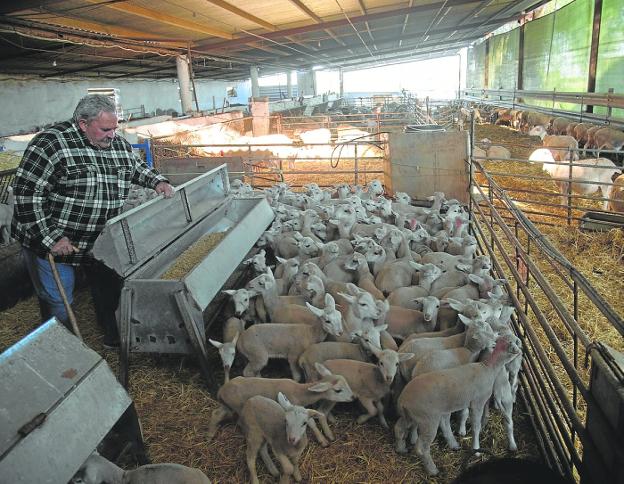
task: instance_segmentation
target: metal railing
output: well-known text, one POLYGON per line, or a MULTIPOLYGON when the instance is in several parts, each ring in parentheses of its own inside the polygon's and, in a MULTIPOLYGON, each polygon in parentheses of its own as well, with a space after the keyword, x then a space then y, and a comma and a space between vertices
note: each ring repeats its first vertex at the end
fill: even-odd
POLYGON ((342 181, 358 184, 364 183, 383 174, 383 165, 385 158, 385 142, 376 140, 372 134, 370 140, 355 140, 343 143, 273 144, 174 144, 152 143, 155 154, 154 160, 157 167, 170 158, 217 155, 213 159, 232 157, 240 158, 242 170, 228 169, 230 176, 234 178, 239 177, 257 188, 267 187, 277 182, 285 181, 295 188, 301 187, 308 183, 314 182, 321 186, 329 186, 342 181), (314 153, 315 146, 331 153, 318 155, 314 153), (280 151, 288 151, 289 155, 276 155, 280 151))
MULTIPOLYGON (((470 173, 470 208, 472 229, 479 242, 481 252, 492 257, 496 277, 506 278, 508 294, 516 309, 513 326, 524 345, 523 371, 521 375, 521 395, 531 416, 543 455, 550 466, 570 478, 586 478, 591 482, 591 471, 583 462, 583 452, 590 449, 595 450, 595 444, 587 431, 586 414, 588 403, 595 403, 589 387, 589 352, 594 344, 587 334, 585 325, 591 313, 591 324, 602 324, 606 328, 615 328, 620 336, 624 335, 624 321, 578 269, 563 256, 536 227, 525 212, 518 207, 508 192, 484 166, 482 162, 470 155, 468 162, 470 173)), ((474 147, 474 135, 470 143, 474 147)))
POLYGON ((619 127, 624 127, 624 118, 612 117, 612 110, 617 108, 624 109, 624 96, 611 93, 594 93, 547 91, 512 90, 504 89, 478 89, 470 88, 461 91, 463 101, 485 105, 492 105, 516 109, 535 111, 565 117, 582 122, 593 122, 599 124, 607 124, 619 127), (555 109, 556 103, 578 104, 578 111, 555 109), (533 99, 548 101, 552 103, 550 107, 539 106, 526 101, 533 99), (594 106, 607 107, 606 114, 597 114, 587 110, 589 106, 592 110, 594 106))

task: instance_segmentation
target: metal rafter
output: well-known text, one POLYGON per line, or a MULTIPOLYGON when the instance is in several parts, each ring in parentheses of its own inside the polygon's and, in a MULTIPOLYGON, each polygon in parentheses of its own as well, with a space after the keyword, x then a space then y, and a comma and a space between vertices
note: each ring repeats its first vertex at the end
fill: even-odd
POLYGON ((40 22, 44 24, 61 25, 61 26, 105 34, 112 37, 122 37, 136 40, 153 41, 166 45, 176 47, 183 47, 187 45, 188 41, 182 39, 178 41, 160 38, 152 33, 145 32, 118 26, 111 25, 88 21, 80 19, 59 16, 54 18, 48 18, 40 20, 35 17, 30 20, 40 22))
MULTIPOLYGON (((372 40, 374 49, 377 50, 376 42, 371 30, 370 26, 367 20, 364 23, 367 31, 371 40, 372 40)), ((368 13, 366 9, 366 7, 363 0, 358 0, 358 4, 362 15, 367 15, 368 13)))
MULTIPOLYGON (((484 24, 480 22, 478 23, 467 24, 459 29, 463 31, 473 31, 478 28, 484 26, 496 24, 503 22, 514 20, 516 16, 511 16, 502 19, 492 20, 484 24)), ((396 35, 391 34, 383 36, 376 36, 379 48, 383 50, 382 45, 387 44, 395 44, 397 39, 396 35)), ((429 35, 436 35, 451 32, 458 29, 457 25, 450 27, 443 27, 430 30, 429 35)), ((322 55, 326 53, 330 53, 337 55, 346 50, 345 48, 328 48, 317 51, 314 55, 322 55)), ((418 31, 400 37, 401 41, 410 40, 423 37, 423 31, 418 31)), ((301 56, 295 55, 281 57, 280 61, 295 63, 302 60, 301 56)), ((427 45, 438 42, 440 40, 429 42, 427 45)), ((408 46, 405 48, 412 48, 417 47, 414 45, 408 46)), ((353 43, 350 47, 357 47, 353 43)))
MULTIPOLYGON (((402 16, 408 14, 413 14, 422 13, 438 9, 444 2, 437 2, 431 4, 406 7, 367 14, 350 18, 351 23, 356 24, 391 17, 402 16)), ((323 23, 285 29, 263 34, 263 37, 271 39, 280 39, 287 36, 319 31, 328 28, 340 27, 350 24, 348 19, 343 18, 335 20, 322 22, 323 23)), ((206 50, 211 50, 227 48, 251 42, 257 41, 257 38, 253 36, 243 36, 232 40, 215 43, 203 42, 196 43, 196 48, 200 48, 206 50)), ((453 6, 476 3, 477 0, 451 0, 448 4, 453 6)))
MULTIPOLYGON (((318 16, 311 10, 300 0, 288 0, 311 18, 318 24, 324 23, 322 19, 318 16)), ((340 45, 345 46, 344 42, 337 37, 329 28, 324 28, 324 29, 330 37, 340 45)))
MULTIPOLYGON (((234 37, 231 33, 212 27, 201 24, 154 10, 134 5, 125 2, 123 3, 112 3, 104 4, 105 7, 151 20, 175 26, 184 29, 226 39, 233 39, 234 37)), ((97 3, 97 0, 86 0, 92 3, 97 3)))
POLYGON ((10 14, 42 6, 48 7, 52 4, 59 3, 64 0, 48 0, 44 1, 40 0, 28 0, 6 1, 0 3, 0 15, 10 14))

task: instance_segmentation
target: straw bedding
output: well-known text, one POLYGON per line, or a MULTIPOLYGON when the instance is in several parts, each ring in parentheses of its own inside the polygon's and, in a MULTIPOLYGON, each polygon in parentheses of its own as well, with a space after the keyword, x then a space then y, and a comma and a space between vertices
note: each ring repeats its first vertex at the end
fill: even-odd
MULTIPOLYGON (((244 482, 248 480, 244 456, 245 439, 232 421, 220 429, 213 442, 207 443, 205 439, 210 412, 218 405, 206 389, 198 368, 190 358, 132 354, 130 361, 130 393, 137 407, 150 455, 154 462, 175 462, 200 468, 215 482, 244 482)), ((362 411, 356 404, 337 407, 337 423, 332 426, 338 440, 324 450, 310 437, 310 444, 302 459, 301 468, 305 482, 424 482, 427 478, 417 455, 400 456, 394 452, 392 432, 382 428, 376 418, 363 425, 358 425, 354 418, 362 411)), ((37 327, 39 316, 36 299, 31 298, 0 314, 0 352, 37 327)), ((102 334, 95 322, 94 310, 87 290, 79 290, 76 295, 75 307, 78 321, 86 343, 105 357, 114 372, 118 368, 118 357, 116 352, 105 350, 101 344, 102 334)), ((440 438, 433 445, 433 455, 442 475, 428 482, 449 482, 464 466, 488 457, 476 457, 469 451, 471 438, 461 439, 462 451, 450 452, 440 438)), ((529 419, 519 399, 515 411, 516 438, 519 449, 514 455, 521 457, 537 457, 539 453, 529 419)), ((507 456, 505 431, 500 414, 494 411, 482 435, 482 447, 496 456, 507 456)), ((215 349, 209 346, 209 354, 219 382, 223 379, 219 357, 215 349)), ((273 482, 259 459, 258 468, 261 482, 273 482)), ((286 376, 284 365, 271 364, 271 371, 286 376)), ((233 370, 233 375, 241 374, 239 366, 233 370)))

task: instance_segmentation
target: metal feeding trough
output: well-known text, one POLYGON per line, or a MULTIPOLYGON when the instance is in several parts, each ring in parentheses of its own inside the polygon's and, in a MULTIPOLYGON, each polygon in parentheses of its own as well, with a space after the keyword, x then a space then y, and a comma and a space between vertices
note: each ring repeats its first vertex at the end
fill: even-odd
POLYGON ((237 198, 230 194, 227 167, 222 165, 178 187, 173 198, 153 200, 110 220, 96 242, 93 251, 94 257, 112 269, 124 279, 119 304, 118 322, 121 338, 120 380, 127 388, 128 378, 128 359, 131 352, 154 353, 195 354, 209 385, 214 384, 207 358, 203 312, 273 219, 273 211, 264 197, 237 198), (225 231, 223 240, 181 278, 166 281, 162 277, 184 252, 204 236, 225 231))
POLYGON ((615 228, 624 229, 624 215, 612 214, 607 213, 590 211, 583 214, 580 225, 581 230, 592 231, 607 231, 615 228))
POLYGON ((91 453, 116 424, 131 418, 130 426, 127 422, 121 426, 132 429, 134 442, 138 444, 142 464, 147 461, 133 404, 129 396, 117 380, 104 359, 79 340, 55 319, 51 319, 0 355, 0 483, 48 484, 67 483, 91 453))

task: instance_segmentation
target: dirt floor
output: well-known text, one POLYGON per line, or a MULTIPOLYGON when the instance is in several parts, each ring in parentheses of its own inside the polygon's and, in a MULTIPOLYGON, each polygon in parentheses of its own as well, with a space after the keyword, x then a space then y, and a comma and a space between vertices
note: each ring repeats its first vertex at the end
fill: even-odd
MULTIPOLYGON (((198 368, 190 358, 134 355, 131 358, 129 391, 136 405, 143 428, 145 439, 153 462, 174 462, 202 469, 213 482, 236 483, 249 480, 244 457, 245 441, 233 421, 220 429, 214 441, 206 442, 205 437, 210 414, 217 404, 206 389, 198 368)), ((423 482, 427 480, 419 458, 414 454, 400 456, 394 451, 392 432, 381 428, 377 418, 359 426, 354 419, 362 411, 356 403, 337 407, 337 423, 332 427, 338 439, 324 450, 310 437, 310 443, 302 459, 301 470, 305 482, 332 483, 381 482, 423 482)), ((518 452, 512 453, 506 450, 505 432, 501 416, 497 411, 493 411, 490 421, 482 434, 481 444, 487 453, 482 457, 475 457, 470 449, 471 438, 460 439, 462 450, 449 452, 440 436, 434 444, 433 457, 441 471, 440 477, 428 480, 432 483, 450 482, 465 466, 493 456, 511 456, 539 458, 537 442, 524 405, 517 403, 514 414, 518 452)), ((38 325, 39 315, 36 300, 31 298, 0 314, 0 352, 24 336, 38 325)), ((93 307, 87 289, 77 292, 76 302, 77 318, 86 343, 104 357, 115 373, 118 365, 117 352, 105 350, 101 344, 102 334, 95 322, 93 307)), ((216 370, 218 380, 223 381, 217 351, 210 346, 211 361, 216 370)), ((273 482, 259 459, 258 470, 262 482, 273 482)), ((282 365, 271 365, 271 374, 287 376, 282 365)), ((233 376, 240 374, 241 367, 233 369, 233 376)), ((388 419, 391 427, 394 419, 388 419)))

